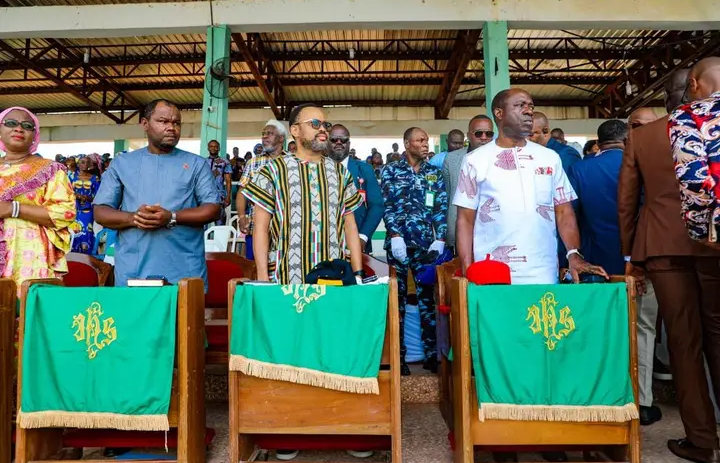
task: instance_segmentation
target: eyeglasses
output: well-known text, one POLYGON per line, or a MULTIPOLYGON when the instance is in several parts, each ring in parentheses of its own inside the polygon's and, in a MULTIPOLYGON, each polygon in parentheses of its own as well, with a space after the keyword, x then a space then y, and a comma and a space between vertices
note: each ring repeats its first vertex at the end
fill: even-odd
POLYGON ((349 142, 350 138, 346 136, 338 136, 336 137, 331 137, 330 139, 331 143, 336 143, 341 142, 339 143, 345 144, 349 142))
POLYGON ((13 129, 19 126, 26 131, 34 132, 36 128, 32 122, 24 121, 21 122, 13 119, 6 119, 2 121, 3 125, 8 128, 13 129))
POLYGON ((490 131, 477 130, 473 132, 472 133, 475 138, 480 138, 485 135, 485 138, 493 138, 494 136, 494 131, 490 130, 490 131))
POLYGON ((318 130, 322 127, 326 129, 328 131, 332 128, 333 124, 329 122, 325 121, 322 121, 318 119, 308 119, 310 120, 301 121, 296 124, 301 124, 306 123, 310 124, 313 129, 318 130))
POLYGON ((688 94, 689 84, 689 80, 688 82, 685 86, 681 99, 681 103, 685 104, 690 102, 690 98, 688 94))

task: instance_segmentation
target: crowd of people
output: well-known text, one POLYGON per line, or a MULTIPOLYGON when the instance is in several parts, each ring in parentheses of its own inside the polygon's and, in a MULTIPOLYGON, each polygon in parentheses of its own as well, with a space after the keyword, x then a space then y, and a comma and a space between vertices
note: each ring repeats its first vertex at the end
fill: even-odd
MULTIPOLYGON (((565 143, 563 131, 551 130, 547 116, 535 110, 531 94, 519 88, 499 92, 492 101, 490 116, 478 115, 469 121, 467 131, 453 130, 448 135, 448 151, 430 156, 428 132, 412 126, 403 133, 404 152, 395 144, 385 163, 377 149, 363 162, 353 153, 349 128, 327 121, 322 107, 307 104, 292 108, 287 125, 271 119, 261 132, 262 142, 241 159, 236 148, 231 159, 221 159, 217 140, 208 144, 209 160, 177 148, 181 133, 181 111, 168 99, 148 103, 141 119, 148 146, 116 157, 92 155, 50 161, 34 155, 39 141, 39 121, 29 109, 14 107, 0 113, 0 149, 6 153, 0 161, 0 271, 17 282, 67 273, 66 252, 92 250, 92 223, 118 231, 114 283, 160 275, 172 284, 185 277, 207 277, 202 228, 219 219, 232 198, 231 181, 240 182, 236 197, 240 229, 247 235, 248 257, 255 260, 258 280, 286 284, 304 283, 315 266, 330 261, 344 263, 358 285, 363 283, 362 252, 370 252, 372 235, 384 219, 388 263, 397 269, 402 324, 407 296, 407 277, 412 271, 421 318, 426 370, 437 371, 437 355, 432 281, 422 278, 424 268, 457 256, 463 272, 486 256, 509 265, 513 284, 557 284, 560 268, 568 269, 563 278, 577 282, 605 280, 609 274, 633 275, 638 283, 639 396, 641 423, 648 426, 662 417, 653 403, 651 386, 658 311, 667 333, 670 363, 686 437, 667 441, 672 453, 689 461, 720 462, 720 453, 711 393, 720 398, 720 260, 718 195, 720 191, 720 58, 705 58, 689 70, 672 73, 665 86, 667 117, 657 118, 647 107, 634 112, 629 121, 607 120, 581 152, 565 143), (712 388, 705 379, 705 358, 712 388)), ((563 453, 543 453, 547 461, 568 461, 563 453)), ((495 454, 496 461, 518 461, 515 454, 495 454)), ((402 375, 410 374, 401 339, 402 375)), ((297 451, 279 451, 279 458, 292 459, 297 451)))

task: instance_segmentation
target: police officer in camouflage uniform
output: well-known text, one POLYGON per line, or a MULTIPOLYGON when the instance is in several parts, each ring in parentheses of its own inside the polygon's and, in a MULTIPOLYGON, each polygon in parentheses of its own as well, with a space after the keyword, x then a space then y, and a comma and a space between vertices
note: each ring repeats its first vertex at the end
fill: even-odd
POLYGON ((387 232, 384 247, 387 252, 389 264, 395 267, 398 279, 402 375, 409 375, 410 371, 405 361, 406 349, 404 338, 404 317, 407 298, 407 287, 408 269, 412 270, 416 286, 419 312, 421 317, 422 339, 426 357, 423 368, 437 372, 435 320, 433 297, 433 286, 420 284, 417 275, 423 266, 434 261, 444 251, 447 223, 448 199, 440 169, 427 163, 429 140, 427 133, 421 129, 413 127, 407 130, 404 135, 406 157, 397 162, 387 165, 382 172, 381 187, 385 203, 384 220, 387 232))

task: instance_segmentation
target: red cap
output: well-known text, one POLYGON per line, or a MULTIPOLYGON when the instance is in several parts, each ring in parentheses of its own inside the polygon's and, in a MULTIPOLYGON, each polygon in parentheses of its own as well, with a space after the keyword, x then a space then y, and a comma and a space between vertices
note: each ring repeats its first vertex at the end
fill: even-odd
POLYGON ((491 259, 490 254, 487 254, 485 260, 473 263, 467 270, 467 279, 472 283, 480 285, 495 285, 502 284, 507 285, 511 284, 511 271, 509 266, 505 263, 491 259))

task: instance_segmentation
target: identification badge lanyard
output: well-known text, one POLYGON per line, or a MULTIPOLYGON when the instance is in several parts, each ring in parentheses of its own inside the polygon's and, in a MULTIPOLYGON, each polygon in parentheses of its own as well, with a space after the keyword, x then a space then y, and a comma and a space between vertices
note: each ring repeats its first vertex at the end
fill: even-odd
POLYGON ((364 178, 359 178, 358 180, 359 184, 359 188, 358 192, 360 195, 364 204, 368 203, 367 202, 367 196, 366 191, 364 187, 364 182, 365 182, 364 178))
POLYGON ((430 208, 434 207, 434 205, 435 193, 431 191, 427 191, 425 195, 425 206, 430 208))
POLYGON ((425 206, 430 208, 434 208, 435 193, 432 189, 433 185, 434 182, 432 180, 428 180, 428 185, 427 189, 425 193, 425 206))

